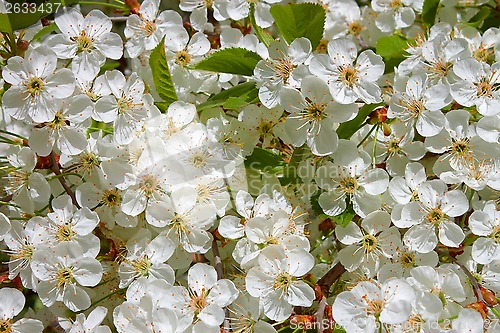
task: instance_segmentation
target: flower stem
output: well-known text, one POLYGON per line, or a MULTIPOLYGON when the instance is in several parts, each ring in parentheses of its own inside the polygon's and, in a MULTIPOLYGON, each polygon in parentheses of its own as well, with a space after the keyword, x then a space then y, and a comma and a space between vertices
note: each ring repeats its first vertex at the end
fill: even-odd
POLYGON ((365 136, 358 144, 357 147, 359 148, 369 137, 375 129, 377 126, 374 125, 365 136))
POLYGON ((490 309, 495 316, 499 319, 500 319, 500 315, 499 311, 494 308, 495 307, 491 307, 490 309))
POLYGON ((111 7, 111 8, 124 9, 124 6, 122 5, 117 5, 109 3, 100 2, 94 1, 82 1, 78 3, 82 5, 97 5, 111 7))

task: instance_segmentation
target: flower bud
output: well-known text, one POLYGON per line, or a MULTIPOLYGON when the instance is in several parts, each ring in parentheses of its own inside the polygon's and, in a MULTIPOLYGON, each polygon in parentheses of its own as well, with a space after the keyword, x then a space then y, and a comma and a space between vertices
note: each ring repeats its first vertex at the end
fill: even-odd
POLYGON ((374 125, 384 123, 387 119, 387 111, 388 111, 387 107, 381 107, 371 112, 369 115, 368 123, 374 125))
POLYGON ((484 302, 480 301, 478 302, 472 303, 465 306, 465 308, 467 308, 474 309, 480 313, 484 320, 486 318, 488 313, 488 309, 484 302))
POLYGON ((483 298, 485 302, 486 302, 488 306, 496 306, 498 303, 495 293, 491 290, 480 286, 480 290, 483 298))

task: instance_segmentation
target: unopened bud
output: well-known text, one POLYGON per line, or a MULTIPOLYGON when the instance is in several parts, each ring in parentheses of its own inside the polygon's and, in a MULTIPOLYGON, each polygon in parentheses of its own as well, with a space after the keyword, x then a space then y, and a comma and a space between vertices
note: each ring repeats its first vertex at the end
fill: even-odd
MULTIPOLYGON (((50 155, 45 156, 41 156, 37 155, 37 160, 36 164, 35 169, 51 169, 52 165, 50 155)), ((55 155, 55 159, 58 164, 59 162, 60 156, 56 154, 55 155)))
POLYGON ((18 53, 20 52, 24 53, 28 48, 29 46, 29 42, 25 40, 21 40, 17 43, 18 53))
POLYGON ((125 3, 130 10, 131 13, 134 14, 138 14, 140 9, 140 5, 137 0, 125 0, 125 3))
POLYGON ((290 319, 290 324, 293 325, 297 326, 300 325, 306 327, 310 325, 312 327, 316 321, 316 317, 313 315, 292 315, 290 319))
POLYGON ((480 286, 480 290, 483 298, 487 305, 491 307, 496 306, 498 303, 495 293, 491 290, 480 286))
POLYGON ((315 301, 319 301, 323 298, 323 294, 320 286, 319 285, 315 285, 314 287, 315 297, 315 301))
POLYGON ((370 113, 369 116, 368 123, 374 125, 384 123, 387 119, 387 113, 388 109, 386 107, 382 107, 380 108, 375 110, 370 113))
POLYGON ((485 304, 484 302, 480 301, 478 302, 472 303, 465 306, 465 308, 467 308, 474 309, 480 313, 484 320, 487 316, 488 312, 488 308, 485 304))

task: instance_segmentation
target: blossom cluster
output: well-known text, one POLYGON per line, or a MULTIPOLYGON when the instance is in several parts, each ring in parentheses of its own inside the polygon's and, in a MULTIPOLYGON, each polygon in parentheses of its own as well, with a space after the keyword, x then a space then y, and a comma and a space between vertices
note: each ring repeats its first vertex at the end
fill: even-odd
MULTIPOLYGON (((500 290, 500 31, 494 24, 500 19, 500 5, 490 1, 388 0, 320 0, 312 1, 252 0, 182 0, 174 11, 158 0, 103 1, 65 6, 27 23, 9 21, 0 37, 1 106, 0 155, 0 333, 80 332, 157 333, 275 333, 311 329, 318 332, 465 333, 500 332, 498 301, 500 290)), ((8 20, 5 0, 0 0, 0 13, 8 20)))

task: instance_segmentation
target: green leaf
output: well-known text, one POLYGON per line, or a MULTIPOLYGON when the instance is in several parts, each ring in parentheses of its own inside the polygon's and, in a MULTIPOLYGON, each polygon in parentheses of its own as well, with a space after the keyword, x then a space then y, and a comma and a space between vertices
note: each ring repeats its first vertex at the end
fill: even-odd
POLYGON ((399 35, 395 34, 394 35, 381 37, 376 44, 376 53, 384 58, 386 73, 392 72, 395 66, 396 66, 405 59, 404 55, 405 51, 408 47, 408 41, 403 37, 399 35))
POLYGON ((50 25, 46 26, 36 33, 33 38, 32 41, 35 41, 48 34, 49 34, 57 29, 57 26, 54 21, 50 25))
POLYGON ((299 147, 294 150, 289 162, 283 171, 283 176, 280 180, 281 185, 287 185, 292 183, 294 184, 298 184, 302 183, 302 180, 298 174, 299 164, 300 162, 310 156, 309 150, 305 147, 299 147))
POLYGON ((479 27, 490 15, 492 11, 491 7, 483 6, 479 11, 479 12, 474 15, 469 21, 467 24, 473 27, 479 27))
POLYGON ((225 73, 249 76, 252 76, 255 67, 262 58, 255 52, 242 48, 226 48, 213 53, 195 65, 194 68, 200 70, 204 70, 214 72, 225 73))
POLYGON ((168 107, 170 104, 171 103, 161 102, 154 102, 155 106, 161 111, 159 112, 166 113, 168 109, 168 107))
POLYGON ((289 44, 297 38, 304 37, 308 38, 311 42, 313 50, 318 46, 323 36, 325 22, 326 16, 324 8, 321 5, 312 3, 299 3, 301 4, 273 5, 271 8, 271 13, 279 30, 285 41, 289 44))
POLYGON ((440 0, 424 0, 424 2, 421 16, 422 18, 423 23, 431 27, 434 23, 436 18, 437 12, 439 6, 440 0))
POLYGON ((167 107, 173 102, 178 100, 173 82, 170 73, 165 53, 164 42, 163 40, 151 53, 149 62, 152 72, 153 78, 156 88, 157 93, 164 101, 167 107))
POLYGON ((489 16, 485 19, 483 25, 478 29, 483 32, 492 27, 498 27, 498 23, 500 20, 500 12, 496 11, 492 11, 489 16))
POLYGON ((9 20, 8 14, 2 13, 0 13, 0 32, 12 33, 13 32, 12 27, 10 23, 10 18, 9 20))
POLYGON ((332 217, 332 220, 338 225, 343 226, 341 227, 346 227, 356 214, 353 210, 352 205, 348 205, 346 210, 342 213, 339 215, 332 217))
POLYGON ((253 152, 252 155, 248 156, 245 161, 245 165, 247 168, 261 170, 270 171, 275 168, 282 166, 282 161, 280 156, 262 148, 256 147, 253 152))
POLYGON ((336 131, 339 138, 342 139, 348 139, 358 130, 363 126, 367 117, 375 108, 379 106, 384 105, 384 103, 377 103, 375 104, 367 104, 362 107, 359 111, 357 116, 353 119, 347 122, 340 125, 336 131))
POLYGON ((221 106, 226 109, 238 109, 249 104, 250 104, 258 99, 258 90, 256 87, 255 82, 246 82, 237 85, 212 96, 206 101, 202 103, 197 106, 197 110, 199 112, 221 106))

